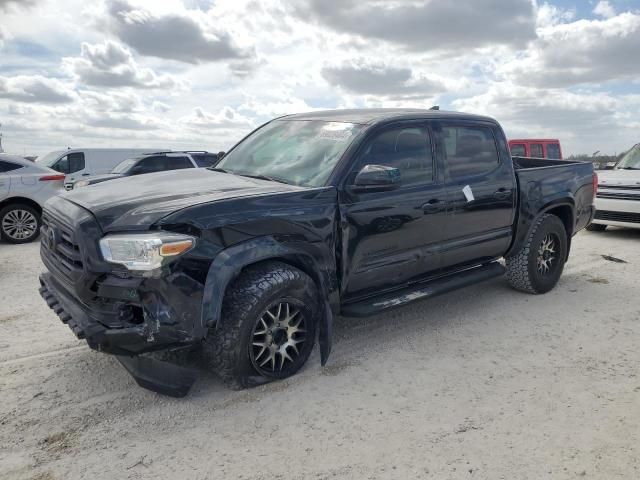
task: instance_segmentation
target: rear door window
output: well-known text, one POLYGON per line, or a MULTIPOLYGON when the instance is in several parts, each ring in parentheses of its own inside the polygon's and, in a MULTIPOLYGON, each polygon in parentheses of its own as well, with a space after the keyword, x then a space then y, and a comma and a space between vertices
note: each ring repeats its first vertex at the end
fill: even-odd
POLYGON ((487 174, 496 169, 500 163, 498 152, 491 128, 487 127, 455 126, 444 126, 442 129, 443 133, 448 179, 461 179, 467 177, 487 174))
POLYGON ((214 165, 218 160, 218 156, 215 154, 190 154, 196 163, 198 167, 209 167, 214 165))
POLYGON ((4 161, 0 161, 0 173, 10 172, 19 169, 24 167, 20 164, 16 164, 11 162, 4 161))
POLYGON ((559 145, 554 143, 551 143, 547 145, 547 158, 550 159, 559 159, 561 158, 559 145))
POLYGON ((534 143, 530 144, 530 148, 531 154, 529 155, 533 158, 542 158, 544 157, 542 144, 537 143, 534 143))
POLYGON ((173 157, 175 156, 169 156, 165 158, 167 163, 166 168, 168 170, 182 169, 189 168, 194 168, 193 164, 189 158, 185 156, 173 157))
POLYGON ((140 160, 136 166, 132 168, 131 173, 134 174, 143 174, 157 172, 166 170, 166 156, 152 156, 140 160))
POLYGON ((513 144, 511 147, 511 152, 512 156, 515 156, 526 157, 526 149, 524 144, 513 144))

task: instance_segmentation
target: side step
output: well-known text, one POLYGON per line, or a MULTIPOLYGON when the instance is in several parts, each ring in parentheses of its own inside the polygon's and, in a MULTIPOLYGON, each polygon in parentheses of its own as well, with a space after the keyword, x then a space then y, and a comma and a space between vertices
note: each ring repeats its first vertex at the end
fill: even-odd
POLYGON ((423 283, 368 299, 355 303, 342 305, 341 314, 348 317, 362 317, 372 315, 393 308, 403 306, 414 301, 432 297, 503 275, 506 268, 497 261, 489 264, 477 267, 434 280, 427 283, 423 283))

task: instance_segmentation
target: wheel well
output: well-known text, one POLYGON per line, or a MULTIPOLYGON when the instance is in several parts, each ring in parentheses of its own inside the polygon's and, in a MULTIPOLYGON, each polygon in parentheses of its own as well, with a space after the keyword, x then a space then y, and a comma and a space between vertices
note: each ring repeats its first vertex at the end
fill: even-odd
POLYGON ((565 261, 568 260, 569 255, 571 248, 571 242, 573 234, 573 230, 574 226, 573 224, 574 214, 572 207, 567 205, 563 205, 554 208, 544 213, 551 214, 559 218, 564 224, 567 236, 567 249, 565 261))
POLYGON ((277 256, 260 260, 256 262, 245 265, 242 268, 234 278, 230 280, 225 289, 225 294, 231 283, 236 279, 240 277, 247 268, 263 263, 276 261, 287 264, 300 270, 311 278, 316 285, 316 286, 320 295, 321 290, 321 282, 317 271, 309 266, 303 259, 296 255, 288 255, 286 256, 277 256))
POLYGON ((22 197, 13 197, 6 199, 0 203, 0 210, 10 205, 17 204, 22 204, 27 205, 35 209, 39 213, 37 214, 42 214, 42 207, 36 202, 28 198, 22 197))
POLYGON ((564 206, 559 206, 547 211, 546 213, 554 215, 558 217, 564 224, 568 239, 570 239, 573 233, 573 227, 574 229, 573 220, 574 216, 573 209, 567 205, 562 205, 564 206))

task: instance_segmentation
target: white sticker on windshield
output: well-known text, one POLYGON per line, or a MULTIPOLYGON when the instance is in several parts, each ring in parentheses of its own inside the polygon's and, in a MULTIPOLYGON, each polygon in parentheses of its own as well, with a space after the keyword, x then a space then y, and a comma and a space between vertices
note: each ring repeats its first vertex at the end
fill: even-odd
POLYGON ((318 139, 323 139, 330 140, 338 142, 343 142, 349 139, 352 135, 352 129, 354 125, 350 123, 333 122, 329 122, 324 125, 320 131, 317 136, 318 139))

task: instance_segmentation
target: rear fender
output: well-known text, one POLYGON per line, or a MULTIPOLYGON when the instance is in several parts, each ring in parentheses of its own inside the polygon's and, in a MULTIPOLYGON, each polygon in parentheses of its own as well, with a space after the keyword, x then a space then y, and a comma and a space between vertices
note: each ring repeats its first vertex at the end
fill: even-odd
POLYGON ((575 218, 575 205, 572 198, 564 197, 552 200, 546 204, 533 215, 526 211, 520 213, 520 217, 517 224, 517 231, 511 246, 505 257, 513 255, 517 253, 530 235, 539 217, 547 213, 563 208, 570 210, 570 221, 568 222, 561 218, 567 231, 567 258, 568 258, 574 226, 575 218))
POLYGON ((339 309, 339 304, 335 266, 335 262, 328 252, 311 243, 300 241, 292 241, 282 242, 270 236, 256 238, 228 248, 219 253, 211 264, 206 278, 203 299, 200 337, 206 336, 208 329, 217 326, 221 319, 222 303, 227 287, 247 266, 266 260, 279 260, 292 265, 307 273, 314 281, 318 287, 319 301, 323 311, 319 317, 319 340, 322 364, 326 364, 331 348, 331 337, 333 314, 339 309))

